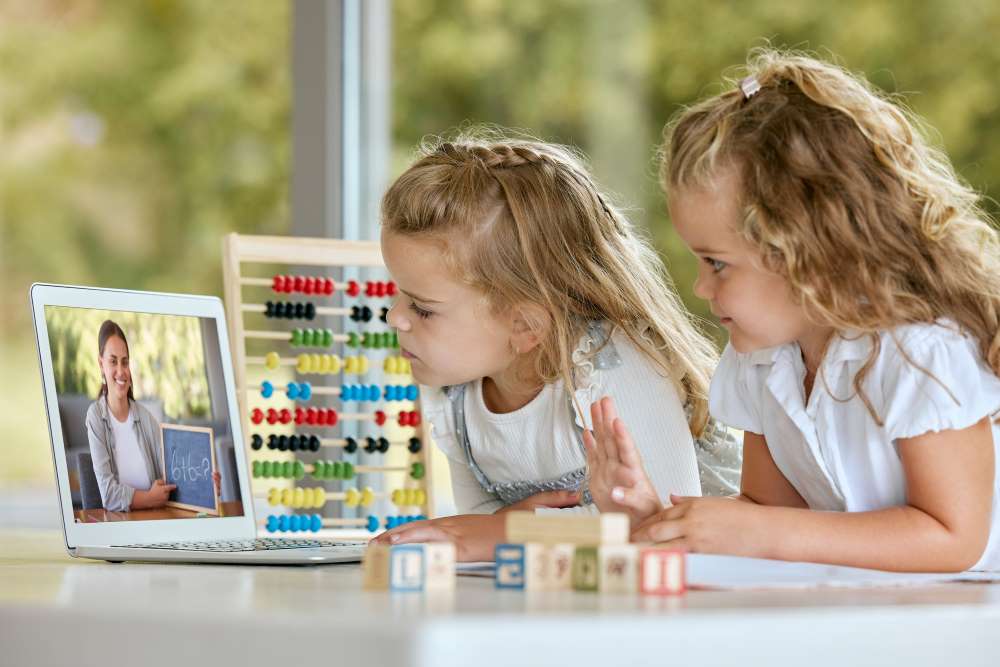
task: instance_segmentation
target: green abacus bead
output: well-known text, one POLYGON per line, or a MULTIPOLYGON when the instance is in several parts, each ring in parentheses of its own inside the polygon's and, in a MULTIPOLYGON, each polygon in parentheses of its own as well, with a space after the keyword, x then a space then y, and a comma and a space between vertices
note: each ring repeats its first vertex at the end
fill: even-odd
POLYGON ((332 479, 342 479, 343 466, 341 461, 332 462, 331 469, 331 475, 332 479))
POLYGON ((307 329, 309 342, 308 343, 309 346, 313 347, 317 345, 317 331, 311 328, 307 329))
POLYGON ((252 476, 255 478, 259 478, 261 475, 261 462, 255 460, 252 464, 252 476))
POLYGON ((414 479, 422 479, 425 472, 423 464, 420 462, 414 462, 411 467, 410 476, 414 479))
POLYGON ((325 479, 324 478, 325 465, 323 460, 318 460, 314 462, 312 475, 314 479, 319 480, 325 479))
POLYGON ((264 478, 270 478, 272 475, 272 461, 263 461, 261 467, 260 476, 264 478))
POLYGON ((292 461, 286 461, 282 463, 281 468, 280 477, 288 479, 292 477, 292 461))
POLYGON ((322 345, 327 348, 331 347, 333 343, 333 331, 330 329, 324 329, 322 333, 322 345))
POLYGON ((391 335, 391 347, 395 349, 399 348, 398 334, 394 332, 391 335))
POLYGON ((385 332, 382 334, 383 342, 383 348, 390 348, 393 346, 392 341, 392 334, 389 332, 385 332))
POLYGON ((354 466, 351 462, 343 461, 344 471, 344 475, 342 479, 349 480, 354 478, 355 474, 354 470, 354 466))
POLYGON ((366 348, 366 349, 370 347, 370 337, 371 337, 369 332, 363 332, 360 343, 361 347, 366 348))
POLYGON ((383 336, 379 333, 375 333, 372 338, 372 348, 377 350, 383 348, 383 336))
POLYGON ((300 461, 296 460, 294 463, 292 472, 293 476, 296 480, 301 480, 305 475, 305 469, 304 464, 300 461))
POLYGON ((358 336, 356 332, 350 332, 346 335, 348 335, 347 346, 352 348, 356 348, 359 342, 358 340, 358 336))
POLYGON ((293 329, 291 335, 291 346, 302 346, 302 329, 293 329))

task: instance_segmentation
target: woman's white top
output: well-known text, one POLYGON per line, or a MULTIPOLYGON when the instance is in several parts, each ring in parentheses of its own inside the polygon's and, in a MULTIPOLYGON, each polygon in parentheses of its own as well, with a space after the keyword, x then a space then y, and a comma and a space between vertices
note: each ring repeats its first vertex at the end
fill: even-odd
MULTIPOLYGON (((873 344, 873 336, 835 335, 823 360, 808 401, 804 401, 805 368, 798 345, 793 343, 741 355, 727 345, 710 387, 710 410, 714 416, 732 426, 764 436, 775 464, 813 510, 868 511, 907 504, 906 480, 895 441, 938 431, 964 429, 1000 412, 1000 380, 984 361, 975 339, 962 333, 954 323, 942 319, 935 324, 906 325, 878 334, 879 352, 861 387, 884 424, 879 426, 853 388, 854 377, 867 360, 873 344)), ((996 474, 990 540, 982 557, 973 569, 1000 569, 1000 426, 993 422, 996 474)))
MULTIPOLYGON (((702 494, 701 476, 707 494, 737 494, 743 444, 736 438, 699 439, 697 446, 690 432, 684 407, 672 380, 660 375, 645 355, 623 333, 615 333, 611 340, 621 361, 616 367, 600 369, 584 361, 592 343, 586 335, 572 357, 577 363, 577 385, 582 388, 574 392, 579 409, 570 410, 562 379, 547 385, 531 402, 514 412, 499 414, 490 411, 483 400, 482 379, 469 383, 463 399, 466 428, 475 463, 495 483, 510 483, 525 480, 554 479, 587 465, 579 438, 579 427, 591 428, 590 403, 604 396, 613 396, 620 417, 630 430, 651 481, 664 500, 671 493, 696 496, 702 494)), ((441 388, 422 387, 423 415, 431 425, 434 441, 448 458, 456 507, 460 513, 491 513, 502 507, 504 503, 483 488, 471 469, 463 444, 457 438, 454 412, 441 388)))
POLYGON ((151 483, 147 468, 146 458, 140 448, 134 425, 131 411, 124 422, 120 422, 112 414, 109 421, 114 434, 114 449, 118 470, 118 482, 137 490, 149 490, 151 483))

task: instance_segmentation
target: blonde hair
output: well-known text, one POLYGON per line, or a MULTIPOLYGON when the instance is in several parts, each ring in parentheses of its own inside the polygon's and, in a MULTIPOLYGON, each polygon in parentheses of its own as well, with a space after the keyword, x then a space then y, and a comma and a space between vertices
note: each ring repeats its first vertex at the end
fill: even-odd
POLYGON ((879 352, 877 332, 908 323, 931 323, 942 317, 950 318, 976 339, 984 358, 995 373, 1000 374, 1000 247, 997 232, 980 205, 980 197, 957 177, 947 157, 924 138, 921 121, 866 82, 838 66, 796 53, 761 47, 750 54, 745 74, 755 78, 761 89, 747 99, 739 86, 682 111, 667 127, 661 154, 661 182, 666 190, 705 186, 722 169, 735 169, 740 178, 744 218, 740 232, 759 252, 767 268, 785 277, 812 319, 837 331, 856 330, 872 336, 875 347, 854 380, 854 388, 878 423, 882 423, 860 385, 879 352))
POLYGON ((512 139, 480 131, 448 141, 436 140, 422 145, 415 162, 391 185, 382 202, 382 224, 388 232, 434 240, 442 245, 451 274, 483 293, 495 313, 526 302, 543 307, 549 322, 534 324, 545 333, 532 361, 536 378, 549 383, 562 376, 568 393, 575 388, 572 353, 591 321, 602 320, 619 329, 672 381, 691 408, 690 427, 699 436, 707 421, 707 389, 718 355, 709 340, 700 332, 681 303, 654 249, 636 234, 629 222, 598 189, 578 156, 566 147, 529 140, 512 139))

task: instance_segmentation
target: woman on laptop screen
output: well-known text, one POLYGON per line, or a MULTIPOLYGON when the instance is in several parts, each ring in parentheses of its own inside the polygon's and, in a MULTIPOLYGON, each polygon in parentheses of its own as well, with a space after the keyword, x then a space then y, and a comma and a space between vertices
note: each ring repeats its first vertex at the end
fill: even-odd
MULTIPOLYGON (((160 442, 160 423, 151 412, 136 401, 133 394, 128 344, 124 331, 113 320, 104 320, 98 334, 98 359, 102 383, 97 399, 89 407, 86 419, 89 446, 104 508, 111 511, 125 511, 163 507, 176 485, 165 483, 160 442)), ((220 475, 215 471, 214 477, 217 490, 220 484, 220 475)))

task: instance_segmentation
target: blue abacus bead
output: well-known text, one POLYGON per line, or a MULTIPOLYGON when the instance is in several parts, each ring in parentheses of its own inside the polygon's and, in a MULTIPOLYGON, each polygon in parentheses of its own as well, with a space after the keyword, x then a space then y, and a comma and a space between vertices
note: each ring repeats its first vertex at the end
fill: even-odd
POLYGON ((289 529, 289 515, 285 514, 279 516, 278 530, 281 532, 287 532, 289 529))
POLYGON ((387 516, 385 525, 387 529, 392 529, 399 525, 400 525, 399 520, 400 517, 396 516, 387 516))
POLYGON ((339 398, 341 401, 345 401, 349 400, 349 385, 342 385, 339 398))
POLYGON ((261 386, 261 396, 264 398, 270 398, 273 394, 274 389, 273 384, 269 381, 265 380, 261 386))
POLYGON ((378 517, 374 515, 369 515, 367 518, 367 522, 366 527, 369 532, 376 532, 379 528, 379 524, 378 517))
POLYGON ((419 393, 418 385, 412 384, 407 386, 405 396, 406 400, 417 400, 419 393))
POLYGON ((266 530, 271 533, 277 532, 279 527, 279 521, 277 515, 269 515, 267 519, 266 530))
POLYGON ((313 514, 310 519, 310 523, 309 527, 312 532, 318 532, 322 527, 322 517, 318 514, 313 514))
POLYGON ((299 383, 300 400, 305 401, 310 400, 311 396, 311 385, 309 382, 299 383))
POLYGON ((421 514, 422 515, 416 515, 414 519, 414 520, 418 521, 422 521, 427 519, 427 517, 426 516, 421 514))
POLYGON ((380 392, 378 385, 373 384, 368 386, 368 401, 378 401, 380 392))
POLYGON ((295 382, 289 382, 287 386, 286 393, 287 397, 291 400, 295 400, 298 396, 299 393, 298 386, 295 382))
POLYGON ((292 515, 289 520, 290 528, 291 532, 297 532, 301 529, 300 522, 300 515, 292 515))

